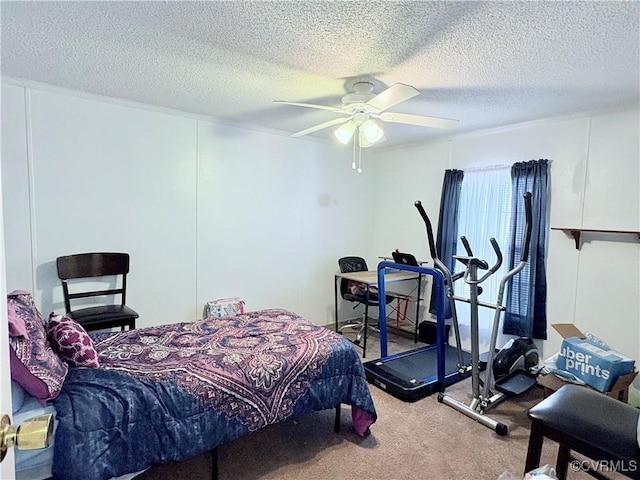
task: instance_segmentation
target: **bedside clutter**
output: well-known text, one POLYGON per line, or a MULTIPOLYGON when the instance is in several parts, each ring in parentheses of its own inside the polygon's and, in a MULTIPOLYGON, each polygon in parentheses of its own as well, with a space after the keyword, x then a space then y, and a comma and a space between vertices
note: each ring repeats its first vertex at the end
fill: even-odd
POLYGON ((546 360, 545 364, 553 373, 538 376, 538 383, 544 387, 546 396, 568 383, 579 383, 590 389, 594 390, 627 403, 629 387, 637 375, 635 369, 635 360, 626 357, 594 337, 583 334, 574 324, 555 324, 551 326, 562 336, 563 340, 559 353, 546 360))
MULTIPOLYGON (((600 392, 607 396, 614 398, 628 404, 629 388, 638 373, 637 371, 619 377, 608 392, 600 392)), ((545 396, 548 396, 557 390, 561 387, 570 383, 560 378, 552 373, 545 375, 539 375, 537 379, 538 384, 544 387, 545 396)), ((585 385, 582 387, 591 389, 593 388, 589 386, 585 385)))

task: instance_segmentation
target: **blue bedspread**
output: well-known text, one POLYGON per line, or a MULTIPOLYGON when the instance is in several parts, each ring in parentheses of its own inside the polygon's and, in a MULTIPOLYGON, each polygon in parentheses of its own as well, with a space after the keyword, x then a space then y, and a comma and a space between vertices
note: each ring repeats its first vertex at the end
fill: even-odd
POLYGON ((287 311, 270 310, 219 319, 143 329, 96 337, 96 347, 100 355, 101 369, 71 368, 61 393, 54 401, 57 414, 53 474, 57 480, 100 480, 142 470, 154 464, 189 458, 206 452, 221 444, 287 418, 344 404, 352 405, 358 425, 354 425, 361 435, 377 418, 361 362, 351 344, 339 335, 312 324, 287 311))

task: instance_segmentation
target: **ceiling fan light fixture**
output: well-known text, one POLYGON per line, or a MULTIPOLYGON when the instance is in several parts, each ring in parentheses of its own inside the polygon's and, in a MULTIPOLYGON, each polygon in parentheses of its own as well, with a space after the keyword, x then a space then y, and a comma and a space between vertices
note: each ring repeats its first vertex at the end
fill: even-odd
POLYGON ((358 142, 360 147, 363 148, 368 148, 374 145, 374 143, 368 141, 362 129, 360 129, 358 133, 358 142))
POLYGON ((367 148, 386 140, 385 132, 379 122, 413 125, 432 128, 454 128, 459 124, 458 120, 420 115, 392 112, 387 110, 420 94, 418 90, 411 86, 399 83, 395 84, 378 94, 373 94, 374 84, 368 81, 359 81, 352 85, 353 92, 343 95, 341 108, 317 104, 283 101, 273 101, 277 103, 329 111, 343 116, 304 129, 289 135, 293 137, 298 137, 336 126, 333 132, 338 141, 345 145, 353 140, 353 154, 352 167, 361 173, 362 155, 362 148, 367 148))
POLYGON ((354 134, 356 127, 354 121, 349 121, 341 125, 341 126, 334 130, 334 135, 341 143, 345 145, 349 143, 354 134))
MULTIPOLYGON (((384 136, 384 131, 374 120, 369 118, 362 124, 361 131, 368 145, 372 145, 382 140, 384 136)), ((364 143, 363 141, 363 146, 365 146, 364 143)))

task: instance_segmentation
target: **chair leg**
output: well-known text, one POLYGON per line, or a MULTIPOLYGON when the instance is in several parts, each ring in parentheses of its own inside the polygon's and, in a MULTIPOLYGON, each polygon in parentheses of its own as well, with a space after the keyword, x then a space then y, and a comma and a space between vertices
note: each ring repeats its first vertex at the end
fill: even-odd
POLYGON ((340 333, 342 333, 343 330, 349 328, 354 328, 361 329, 362 327, 362 323, 360 322, 356 322, 358 323, 352 323, 346 324, 338 328, 340 329, 336 330, 340 333))
POLYGON ((557 457, 556 462, 556 474, 559 480, 566 480, 567 475, 568 471, 568 465, 572 458, 570 454, 571 450, 567 445, 559 444, 557 457))
POLYGON ((358 329, 354 343, 358 346, 360 344, 361 340, 366 339, 366 320, 365 322, 366 315, 363 315, 363 319, 360 323, 356 324, 358 325, 358 329))
POLYGON ((338 433, 340 430, 341 409, 341 405, 339 403, 336 408, 334 424, 334 432, 338 433))
POLYGON ((542 450, 543 440, 542 427, 538 422, 532 421, 531 428, 527 453, 524 474, 539 467, 542 450))

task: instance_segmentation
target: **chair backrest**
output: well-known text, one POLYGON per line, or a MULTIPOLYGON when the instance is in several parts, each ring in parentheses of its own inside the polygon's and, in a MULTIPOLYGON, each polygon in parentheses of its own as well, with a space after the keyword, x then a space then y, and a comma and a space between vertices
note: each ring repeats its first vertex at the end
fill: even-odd
POLYGON ((57 259, 57 268, 58 276, 62 282, 66 313, 71 313, 71 300, 81 298, 115 295, 120 295, 122 305, 126 305, 126 277, 129 272, 130 258, 128 253, 84 253, 59 257, 57 259), (118 276, 122 276, 121 286, 107 289, 90 289, 83 291, 70 293, 68 284, 69 280, 110 276, 118 276))
MULTIPOLYGON (((364 271, 367 271, 368 269, 366 262, 363 258, 355 256, 346 256, 348 257, 343 257, 338 260, 338 263, 341 273, 364 271)), ((343 298, 348 289, 349 280, 342 278, 340 286, 340 292, 343 298)))

